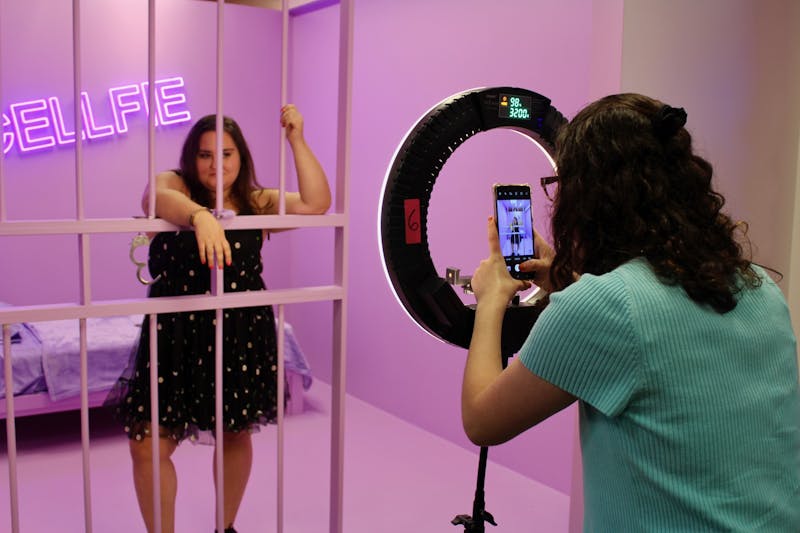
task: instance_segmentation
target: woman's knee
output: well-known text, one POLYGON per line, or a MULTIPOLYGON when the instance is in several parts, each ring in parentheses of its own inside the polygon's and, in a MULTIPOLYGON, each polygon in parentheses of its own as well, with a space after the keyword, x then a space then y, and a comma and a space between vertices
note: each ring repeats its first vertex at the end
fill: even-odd
MULTIPOLYGON (((134 462, 147 461, 152 461, 153 453, 153 445, 151 437, 149 436, 140 439, 130 439, 129 446, 131 456, 134 462)), ((161 460, 169 459, 177 447, 177 442, 169 437, 159 436, 158 451, 160 461, 161 460)))

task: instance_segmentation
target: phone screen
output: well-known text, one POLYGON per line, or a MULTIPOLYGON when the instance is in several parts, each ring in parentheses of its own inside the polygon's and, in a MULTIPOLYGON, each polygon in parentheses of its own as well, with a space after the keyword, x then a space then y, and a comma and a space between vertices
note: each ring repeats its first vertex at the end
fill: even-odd
POLYGON ((518 279, 529 279, 532 273, 520 272, 519 264, 535 257, 531 194, 529 185, 494 185, 495 207, 495 219, 497 224, 500 246, 507 268, 512 276, 518 279))

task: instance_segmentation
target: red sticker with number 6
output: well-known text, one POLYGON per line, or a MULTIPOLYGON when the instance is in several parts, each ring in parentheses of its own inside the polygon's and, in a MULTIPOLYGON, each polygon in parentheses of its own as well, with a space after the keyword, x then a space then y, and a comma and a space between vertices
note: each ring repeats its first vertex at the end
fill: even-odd
POLYGON ((417 244, 421 243, 420 205, 419 199, 404 199, 405 223, 405 240, 406 244, 417 244))

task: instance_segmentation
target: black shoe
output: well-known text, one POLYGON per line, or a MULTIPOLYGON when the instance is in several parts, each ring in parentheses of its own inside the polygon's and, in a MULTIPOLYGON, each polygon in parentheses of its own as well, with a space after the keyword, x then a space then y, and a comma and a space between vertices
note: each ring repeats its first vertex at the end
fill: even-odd
MULTIPOLYGON (((233 527, 229 527, 224 530, 224 533, 237 533, 237 532, 233 527)), ((217 531, 215 528, 215 533, 217 533, 217 531)))

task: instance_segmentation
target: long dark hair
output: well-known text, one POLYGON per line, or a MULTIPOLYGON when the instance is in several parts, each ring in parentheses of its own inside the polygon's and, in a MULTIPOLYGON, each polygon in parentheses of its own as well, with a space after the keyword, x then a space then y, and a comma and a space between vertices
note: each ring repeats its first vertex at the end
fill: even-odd
MULTIPOLYGON (((238 150, 241 163, 240 172, 231 188, 231 199, 241 215, 255 214, 258 210, 253 198, 252 192, 261 188, 257 181, 252 157, 239 125, 231 117, 223 117, 223 131, 228 133, 232 138, 238 150)), ((207 132, 216 130, 216 115, 206 115, 197 121, 191 129, 186 138, 181 152, 179 173, 189 189, 192 199, 203 206, 212 207, 211 192, 202 185, 197 174, 197 158, 201 136, 207 132)))
POLYGON ((712 188, 712 165, 693 152, 691 135, 683 126, 687 115, 682 111, 645 96, 630 93, 609 96, 590 104, 559 132, 555 150, 559 186, 553 205, 552 229, 556 253, 550 273, 556 291, 574 282, 573 272, 599 274, 606 273, 635 257, 645 257, 663 282, 680 284, 693 301, 709 305, 720 314, 736 307, 736 295, 743 286, 757 287, 761 281, 734 235, 740 230, 746 244, 746 226, 732 221, 722 210, 725 199, 712 188))

